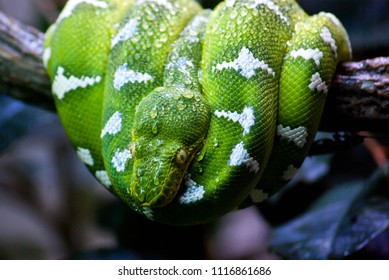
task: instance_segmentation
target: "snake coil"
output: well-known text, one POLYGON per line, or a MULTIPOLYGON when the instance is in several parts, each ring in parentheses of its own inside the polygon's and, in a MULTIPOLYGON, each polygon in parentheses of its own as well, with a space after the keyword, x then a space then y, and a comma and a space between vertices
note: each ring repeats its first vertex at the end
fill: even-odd
POLYGON ((351 49, 347 33, 338 19, 331 14, 324 12, 309 17, 294 0, 227 0, 219 4, 213 11, 205 10, 194 0, 70 0, 56 21, 46 33, 43 61, 52 80, 52 88, 58 112, 66 132, 79 157, 102 184, 136 211, 150 219, 165 223, 182 225, 208 222, 240 206, 260 202, 274 193, 293 177, 304 159, 317 131, 329 86, 338 62, 350 59, 351 49))

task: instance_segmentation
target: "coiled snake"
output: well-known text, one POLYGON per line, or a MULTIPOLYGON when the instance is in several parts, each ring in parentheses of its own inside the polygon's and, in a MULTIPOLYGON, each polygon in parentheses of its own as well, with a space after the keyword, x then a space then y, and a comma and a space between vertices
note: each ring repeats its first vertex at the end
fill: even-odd
POLYGON ((55 23, 47 30, 43 59, 52 82, 52 88, 58 112, 66 132, 78 155, 102 184, 134 210, 151 219, 165 223, 182 225, 208 222, 240 206, 259 202, 272 194, 293 177, 304 159, 316 133, 329 87, 337 62, 350 59, 351 51, 348 35, 339 20, 333 14, 325 13, 309 16, 293 0, 228 0, 219 4, 213 11, 205 10, 194 0, 70 0, 55 23))

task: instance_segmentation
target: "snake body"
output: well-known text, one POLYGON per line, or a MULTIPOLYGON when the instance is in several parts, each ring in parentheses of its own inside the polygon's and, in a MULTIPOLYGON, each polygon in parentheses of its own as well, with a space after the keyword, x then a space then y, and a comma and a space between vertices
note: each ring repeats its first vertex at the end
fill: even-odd
POLYGON ((293 0, 228 0, 219 4, 213 11, 203 9, 194 0, 70 0, 55 23, 47 30, 43 58, 52 83, 52 88, 58 112, 66 132, 78 155, 102 184, 136 211, 150 219, 165 223, 182 225, 208 222, 238 207, 260 202, 274 193, 294 176, 306 155, 317 131, 329 86, 338 62, 350 59, 351 49, 347 33, 341 23, 334 15, 327 13, 309 16, 293 0))

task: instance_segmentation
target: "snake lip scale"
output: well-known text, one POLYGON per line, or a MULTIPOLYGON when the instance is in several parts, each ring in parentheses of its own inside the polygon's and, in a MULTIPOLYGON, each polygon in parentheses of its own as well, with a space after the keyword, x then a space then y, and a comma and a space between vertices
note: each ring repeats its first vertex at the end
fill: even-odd
POLYGON ((295 175, 307 154, 318 128, 326 97, 337 63, 351 58, 351 47, 347 33, 340 21, 332 14, 323 12, 309 17, 294 0, 226 0, 212 10, 204 9, 194 0, 69 0, 56 21, 46 32, 43 58, 44 64, 52 81, 52 88, 58 113, 65 130, 79 157, 102 185, 138 213, 154 221, 178 225, 189 225, 209 222, 235 209, 259 203, 276 192, 295 175))

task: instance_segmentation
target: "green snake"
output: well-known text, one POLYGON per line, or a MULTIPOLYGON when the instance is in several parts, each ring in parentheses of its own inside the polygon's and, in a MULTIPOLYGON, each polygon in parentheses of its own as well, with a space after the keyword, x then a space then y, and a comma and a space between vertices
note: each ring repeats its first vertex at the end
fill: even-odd
POLYGON ((228 0, 219 4, 214 10, 205 10, 194 0, 70 0, 56 21, 46 33, 43 61, 51 79, 57 110, 66 132, 77 154, 99 181, 111 192, 120 198, 135 211, 152 220, 168 224, 185 225, 209 222, 235 209, 260 202, 273 194, 292 178, 304 160, 317 131, 328 90, 338 62, 350 59, 351 49, 347 33, 335 15, 323 12, 309 17, 296 2, 291 0, 228 0))

